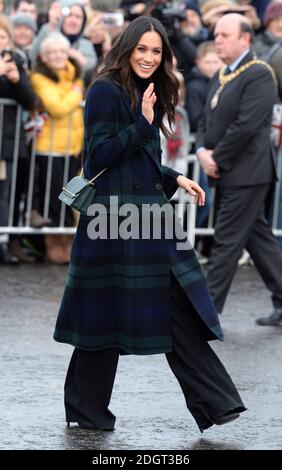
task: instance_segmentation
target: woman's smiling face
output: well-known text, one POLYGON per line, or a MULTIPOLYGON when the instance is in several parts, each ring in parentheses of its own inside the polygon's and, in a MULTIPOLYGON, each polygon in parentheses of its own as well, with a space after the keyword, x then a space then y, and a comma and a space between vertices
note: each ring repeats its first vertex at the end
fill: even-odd
POLYGON ((151 31, 143 34, 139 40, 132 53, 130 59, 130 64, 132 68, 136 75, 140 77, 145 79, 150 77, 157 69, 161 63, 162 59, 162 49, 163 45, 161 36, 156 31, 151 31))

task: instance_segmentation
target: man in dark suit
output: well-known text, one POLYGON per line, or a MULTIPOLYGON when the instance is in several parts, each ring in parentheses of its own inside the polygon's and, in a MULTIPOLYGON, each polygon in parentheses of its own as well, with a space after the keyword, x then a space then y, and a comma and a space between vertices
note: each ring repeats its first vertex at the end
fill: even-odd
POLYGON ((218 55, 227 67, 216 75, 210 84, 204 116, 199 125, 196 144, 197 154, 202 167, 208 176, 212 184, 217 186, 219 206, 215 227, 215 236, 210 269, 208 273, 208 284, 218 312, 222 311, 240 256, 244 247, 248 250, 259 272, 267 287, 272 293, 273 311, 268 317, 257 319, 258 325, 282 325, 282 252, 275 240, 265 218, 265 203, 272 181, 276 178, 274 156, 271 149, 270 138, 270 128, 273 105, 275 101, 277 92, 272 72, 268 65, 254 59, 250 50, 252 39, 252 30, 246 19, 238 14, 226 14, 217 22, 215 30, 215 42, 218 55))

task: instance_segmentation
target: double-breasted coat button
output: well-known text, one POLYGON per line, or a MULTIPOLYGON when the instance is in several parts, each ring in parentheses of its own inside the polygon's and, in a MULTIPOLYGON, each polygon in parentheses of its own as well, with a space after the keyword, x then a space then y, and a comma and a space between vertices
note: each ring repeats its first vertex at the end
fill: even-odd
POLYGON ((135 179, 134 184, 135 189, 140 189, 141 188, 141 184, 137 179, 136 181, 135 179))
POLYGON ((162 188, 162 187, 161 183, 156 183, 155 186, 156 191, 157 190, 161 190, 162 188))

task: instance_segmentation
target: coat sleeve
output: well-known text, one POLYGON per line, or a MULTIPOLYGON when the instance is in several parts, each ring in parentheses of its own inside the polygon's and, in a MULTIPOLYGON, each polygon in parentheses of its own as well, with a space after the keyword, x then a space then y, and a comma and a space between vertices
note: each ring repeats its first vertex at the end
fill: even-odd
POLYGON ((21 104, 24 109, 29 110, 33 110, 35 107, 37 98, 33 90, 29 79, 24 70, 20 67, 18 67, 20 75, 20 79, 18 83, 13 84, 12 82, 9 82, 11 87, 14 99, 20 104, 21 104))
POLYGON ((280 100, 282 100, 282 50, 281 45, 278 51, 277 51, 271 59, 270 62, 270 64, 274 70, 278 83, 280 100))
POLYGON ((199 80, 191 80, 191 82, 187 81, 186 86, 186 102, 185 106, 189 121, 192 132, 196 132, 198 123, 203 113, 205 105, 207 90, 207 85, 203 80, 197 79, 199 80))
POLYGON ((174 194, 178 188, 178 185, 176 181, 177 177, 182 174, 166 166, 162 165, 163 182, 164 192, 168 199, 172 199, 171 198, 174 194))
MULTIPOLYGON (((144 145, 153 139, 158 139, 158 131, 151 125, 147 121, 142 114, 132 124, 125 126, 122 122, 123 118, 121 104, 121 96, 115 90, 114 86, 108 82, 101 80, 96 82, 90 90, 86 100, 85 117, 85 143, 84 148, 85 162, 84 167, 86 174, 93 174, 93 170, 96 172, 120 163, 133 156, 144 145)), ((127 114, 124 122, 128 121, 127 114)))
POLYGON ((205 147, 205 136, 207 128, 207 124, 206 117, 208 110, 209 104, 207 100, 207 97, 209 93, 210 88, 212 87, 214 82, 217 80, 218 74, 215 74, 213 78, 210 81, 206 90, 206 97, 204 106, 202 112, 201 116, 198 121, 197 125, 196 136, 195 151, 202 147, 205 147))
POLYGON ((255 136, 260 128, 269 125, 269 121, 277 94, 273 78, 269 70, 263 66, 253 67, 253 73, 244 87, 241 95, 237 117, 227 128, 224 135, 215 147, 213 157, 219 166, 228 172, 236 161, 236 157, 247 144, 249 140, 255 136))

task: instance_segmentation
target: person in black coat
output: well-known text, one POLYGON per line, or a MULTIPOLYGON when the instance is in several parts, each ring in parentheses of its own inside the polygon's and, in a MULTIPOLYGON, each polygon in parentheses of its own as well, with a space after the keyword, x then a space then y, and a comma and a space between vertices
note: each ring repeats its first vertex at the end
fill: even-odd
POLYGON ((197 131, 198 123, 202 116, 204 111, 206 99, 208 91, 209 83, 214 74, 220 69, 222 62, 218 57, 215 50, 215 46, 213 41, 205 41, 198 47, 196 61, 196 65, 192 70, 185 84, 186 94, 185 93, 186 99, 185 106, 188 116, 192 133, 197 131))
MULTIPOLYGON (((222 339, 222 332, 199 265, 191 246, 179 251, 176 245, 176 237, 166 240, 164 230, 164 219, 153 216, 162 237, 155 238, 153 229, 147 236, 148 219, 138 215, 131 223, 137 230, 136 235, 107 233, 105 237, 97 226, 96 236, 91 235, 96 210, 93 204, 89 207, 87 217, 81 214, 73 244, 68 277, 54 333, 54 340, 75 346, 65 381, 65 398, 66 422, 78 423, 79 427, 94 430, 114 430, 115 415, 108 409, 120 353, 141 355, 165 353, 167 360, 183 391, 187 405, 201 431, 215 425, 224 424, 238 418, 245 408, 238 392, 224 367, 207 343, 206 338, 222 339)), ((178 82, 173 72, 172 63, 173 58, 166 32, 160 22, 153 18, 142 16, 132 21, 107 55, 104 64, 87 96, 85 111, 85 129, 84 176, 89 179, 106 169, 95 181, 96 191, 94 200, 104 212, 106 220, 111 224, 113 214, 119 228, 126 221, 118 215, 129 205, 139 211, 152 204, 156 208, 171 207, 169 200, 179 186, 198 197, 199 206, 204 203, 204 193, 198 185, 177 172, 161 164, 159 129, 169 138, 170 134, 163 119, 173 123, 175 119, 175 107, 178 101, 178 82), (118 198, 116 209, 110 208, 112 195, 118 198)))
POLYGON ((250 51, 252 36, 252 29, 245 18, 237 14, 227 14, 217 22, 215 30, 215 42, 218 55, 228 67, 215 76, 209 89, 204 116, 199 125, 196 144, 197 153, 202 167, 212 182, 217 188, 219 207, 215 228, 215 239, 211 257, 211 265, 208 275, 208 284, 218 312, 222 311, 243 248, 246 247, 267 287, 272 292, 273 311, 269 317, 256 320, 259 325, 279 325, 282 321, 282 253, 273 235, 265 217, 264 205, 271 184, 275 177, 275 163, 270 141, 270 130, 272 110, 277 94, 274 75, 267 64, 255 59, 250 51))
MULTIPOLYGON (((13 99, 25 109, 33 109, 37 100, 23 67, 21 57, 13 48, 11 37, 11 29, 8 20, 4 17, 0 17, 0 29, 5 36, 6 42, 1 41, 0 54, 0 99, 13 99)), ((0 185, 0 227, 8 225, 9 208, 12 177, 12 173, 17 115, 17 106, 4 106, 2 117, 0 124, 0 128, 2 132, 0 161, 2 170, 0 185)), ((28 161, 29 156, 23 128, 21 123, 19 146, 19 162, 18 171, 27 168, 27 164, 20 165, 22 161, 28 161)), ((9 248, 7 242, 3 239, 0 245, 0 262, 14 263, 19 261, 9 253, 9 248)), ((20 181, 23 182, 29 173, 23 174, 22 171, 20 181)))

